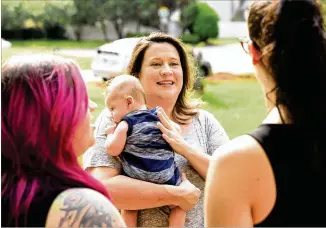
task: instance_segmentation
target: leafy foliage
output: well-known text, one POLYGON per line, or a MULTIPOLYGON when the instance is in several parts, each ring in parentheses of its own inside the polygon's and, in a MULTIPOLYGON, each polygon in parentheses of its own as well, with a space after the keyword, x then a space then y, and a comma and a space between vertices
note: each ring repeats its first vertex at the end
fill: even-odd
POLYGON ((194 34, 183 34, 180 38, 183 42, 191 44, 196 44, 200 42, 200 37, 198 35, 194 34))
POLYGON ((193 27, 193 32, 199 36, 201 41, 207 41, 209 37, 210 38, 214 38, 218 36, 218 22, 219 18, 216 12, 206 3, 197 3, 197 14, 193 27))
POLYGON ((20 29, 24 27, 24 22, 31 17, 30 13, 27 11, 22 2, 17 3, 13 4, 10 2, 4 1, 3 3, 2 1, 1 18, 2 24, 1 28, 4 29, 20 29))
POLYGON ((188 29, 192 34, 193 30, 193 26, 197 13, 197 5, 195 1, 193 1, 184 7, 181 12, 181 19, 183 32, 184 32, 188 29))
POLYGON ((218 26, 219 17, 218 16, 214 9, 211 8, 207 3, 201 2, 196 2, 194 1, 189 4, 183 8, 181 16, 182 20, 182 24, 184 32, 187 30, 190 32, 190 35, 183 34, 182 39, 186 42, 194 43, 198 39, 197 43, 201 41, 207 42, 208 38, 217 38, 219 33, 218 26))

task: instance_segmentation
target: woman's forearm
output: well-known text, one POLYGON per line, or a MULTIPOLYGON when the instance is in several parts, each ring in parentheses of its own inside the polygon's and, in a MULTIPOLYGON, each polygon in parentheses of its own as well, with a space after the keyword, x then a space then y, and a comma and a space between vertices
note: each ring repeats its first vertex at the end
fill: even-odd
POLYGON ((153 183, 137 180, 125 176, 120 175, 104 180, 100 180, 106 187, 112 198, 112 200, 115 206, 121 209, 132 210, 136 210, 150 208, 158 207, 168 205, 176 205, 178 201, 178 190, 176 186, 153 184, 153 183))
POLYGON ((184 150, 179 154, 183 156, 189 161, 190 164, 205 181, 207 173, 209 165, 210 158, 211 156, 207 154, 192 148, 188 146, 186 146, 184 150))

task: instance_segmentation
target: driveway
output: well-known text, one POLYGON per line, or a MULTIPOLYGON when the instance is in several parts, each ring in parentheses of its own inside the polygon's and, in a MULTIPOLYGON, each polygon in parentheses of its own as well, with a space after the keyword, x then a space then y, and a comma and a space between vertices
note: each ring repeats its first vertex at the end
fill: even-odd
POLYGON ((219 46, 215 46, 199 47, 194 49, 197 51, 201 51, 202 53, 203 59, 207 61, 211 64, 213 73, 229 73, 237 75, 242 74, 254 73, 254 69, 252 65, 250 56, 244 52, 240 44, 230 44, 228 45, 219 46))

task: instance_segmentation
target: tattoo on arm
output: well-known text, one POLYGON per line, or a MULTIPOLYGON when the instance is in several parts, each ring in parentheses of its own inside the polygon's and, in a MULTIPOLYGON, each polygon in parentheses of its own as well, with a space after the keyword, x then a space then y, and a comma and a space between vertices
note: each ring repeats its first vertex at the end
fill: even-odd
POLYGON ((64 197, 63 201, 63 205, 60 209, 60 211, 64 212, 60 220, 59 227, 120 227, 125 226, 120 223, 121 220, 117 211, 113 211, 113 206, 109 205, 108 206, 109 202, 105 202, 105 200, 96 200, 97 197, 94 198, 92 193, 88 191, 79 190, 75 190, 70 192, 64 197))

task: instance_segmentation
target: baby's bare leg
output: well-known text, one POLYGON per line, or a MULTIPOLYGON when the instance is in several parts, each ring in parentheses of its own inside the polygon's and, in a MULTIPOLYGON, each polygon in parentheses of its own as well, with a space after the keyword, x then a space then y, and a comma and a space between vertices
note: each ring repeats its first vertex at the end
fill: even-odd
POLYGON ((184 211, 179 207, 176 207, 171 210, 169 221, 169 227, 184 227, 186 215, 186 212, 184 211))
POLYGON ((137 227, 137 215, 138 211, 136 210, 121 210, 121 215, 127 226, 128 227, 137 227))

